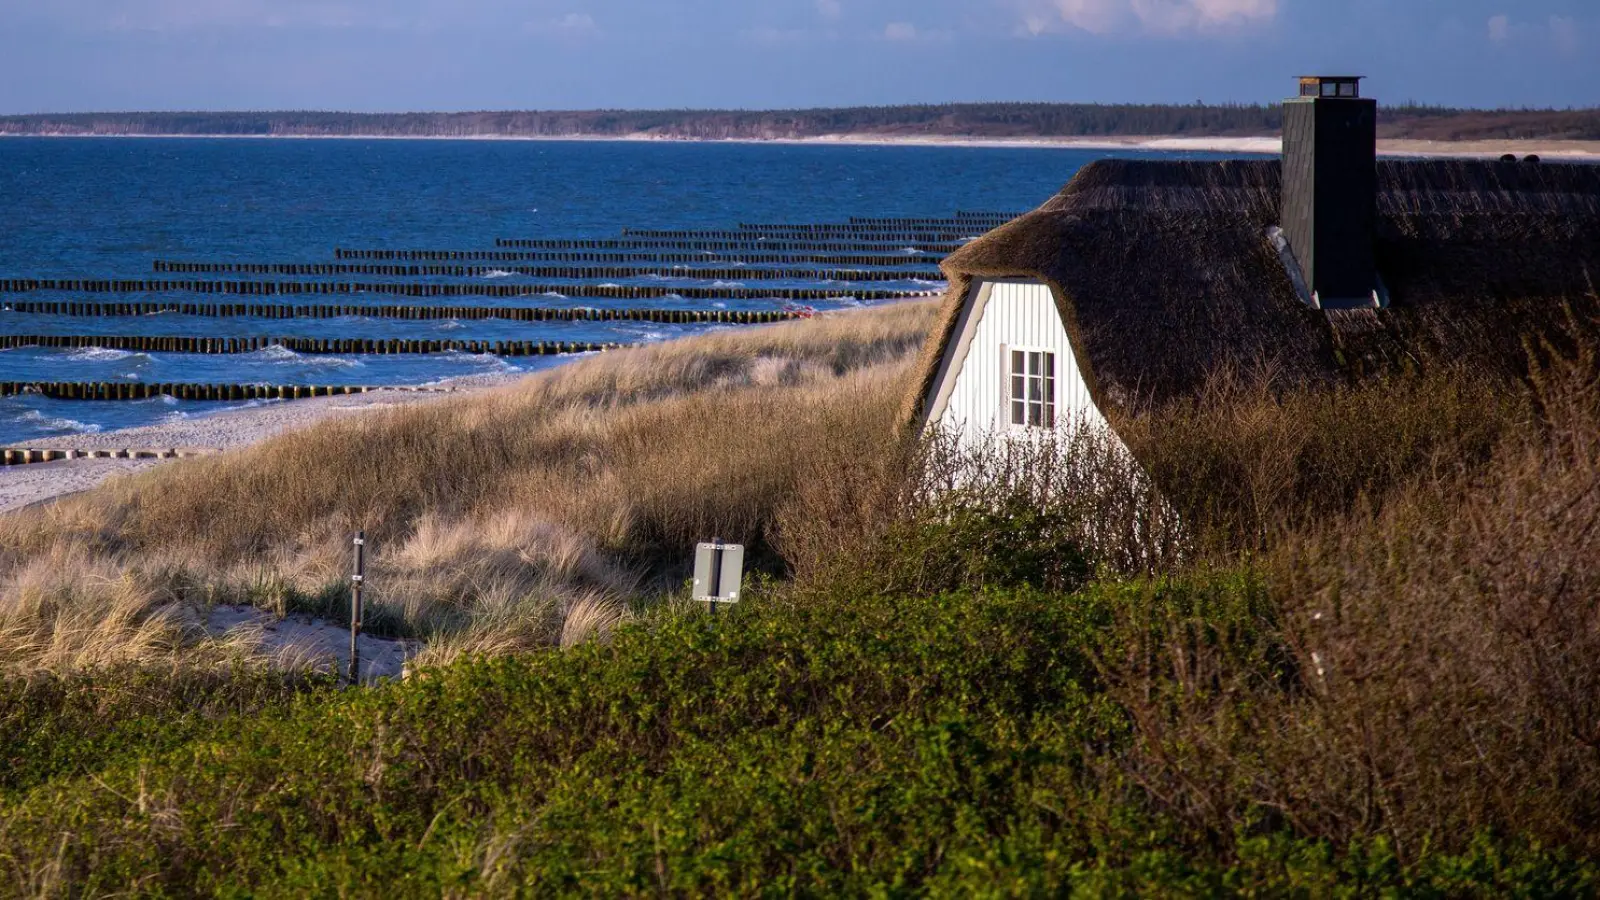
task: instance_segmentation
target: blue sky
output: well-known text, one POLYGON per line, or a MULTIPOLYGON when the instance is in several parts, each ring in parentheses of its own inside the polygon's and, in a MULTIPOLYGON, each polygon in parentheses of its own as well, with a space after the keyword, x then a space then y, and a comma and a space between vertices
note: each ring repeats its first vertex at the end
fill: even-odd
POLYGON ((985 100, 1215 102, 1276 100, 1290 91, 1289 76, 1306 70, 1370 75, 1369 92, 1383 99, 1479 106, 1600 106, 1600 0, 0 0, 0 112, 156 109, 329 109, 375 111, 528 108, 738 107, 751 108, 985 100))

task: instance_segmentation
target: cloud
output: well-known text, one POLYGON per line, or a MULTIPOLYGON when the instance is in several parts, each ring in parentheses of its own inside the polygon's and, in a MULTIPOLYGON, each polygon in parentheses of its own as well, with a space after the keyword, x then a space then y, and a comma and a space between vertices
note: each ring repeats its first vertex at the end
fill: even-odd
POLYGON ((1510 39, 1511 29, 1509 17, 1504 14, 1498 14, 1488 19, 1488 35, 1491 42, 1498 43, 1504 43, 1510 39))
POLYGON ((1490 42, 1497 45, 1526 45, 1553 49, 1558 53, 1569 56, 1577 53, 1583 42, 1582 26, 1575 18, 1556 15, 1552 15, 1542 22, 1516 22, 1504 13, 1490 17, 1487 24, 1487 35, 1490 42))
POLYGON ((838 20, 842 15, 842 3, 838 0, 815 0, 815 4, 818 14, 823 18, 831 21, 838 20))
POLYGON ((918 30, 914 24, 905 22, 892 22, 885 27, 884 36, 885 40, 901 42, 918 40, 919 35, 918 30))
POLYGON ((1214 33, 1244 28, 1275 20, 1282 0, 1021 0, 1021 30, 1033 35, 1075 29, 1099 35, 1126 31, 1171 34, 1194 32, 1214 33))
POLYGON ((1573 17, 1551 16, 1549 22, 1551 36, 1557 50, 1564 54, 1571 55, 1577 53, 1579 47, 1582 42, 1578 23, 1573 17))

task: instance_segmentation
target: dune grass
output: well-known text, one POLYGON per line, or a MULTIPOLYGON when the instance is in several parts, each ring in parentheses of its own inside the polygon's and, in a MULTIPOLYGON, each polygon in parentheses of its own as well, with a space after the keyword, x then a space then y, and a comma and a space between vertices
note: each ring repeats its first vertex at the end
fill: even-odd
MULTIPOLYGON (((166 622, 173 608, 227 602, 254 604, 273 611, 344 615, 348 535, 364 528, 372 545, 369 625, 378 633, 429 638, 431 660, 449 659, 464 651, 512 650, 576 642, 625 618, 632 600, 677 587, 694 542, 716 536, 752 545, 754 562, 781 569, 767 545, 769 523, 802 476, 846 468, 892 442, 893 412, 908 366, 931 321, 931 304, 917 302, 758 329, 736 330, 592 358, 478 395, 318 425, 237 453, 166 468, 0 521, 0 566, 12 575, 0 635, 71 633, 84 645, 96 642, 55 609, 27 601, 29 569, 81 569, 130 593, 114 600, 120 616, 99 626, 111 654, 129 657, 182 645, 166 622)), ((85 649, 75 657, 25 642, 7 645, 3 666, 62 668, 103 651, 85 649)))

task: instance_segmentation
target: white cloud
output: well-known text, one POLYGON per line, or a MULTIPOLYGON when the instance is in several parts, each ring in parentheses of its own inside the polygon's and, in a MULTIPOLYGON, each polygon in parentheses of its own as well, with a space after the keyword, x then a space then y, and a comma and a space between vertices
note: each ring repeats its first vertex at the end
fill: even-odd
POLYGON ((1100 35, 1124 31, 1139 31, 1169 34, 1189 32, 1219 32, 1247 27, 1275 20, 1282 0, 1020 0, 1021 29, 1031 35, 1074 29, 1100 35))
POLYGON ((1574 18, 1552 15, 1549 20, 1549 26, 1553 42, 1560 53, 1571 55, 1577 52, 1581 43, 1581 37, 1578 23, 1574 18))
POLYGON ((914 24, 905 22, 891 22, 884 29, 884 38, 890 41, 915 41, 918 37, 918 30, 914 24))
POLYGON ((570 40, 579 40, 599 35, 598 25, 590 13, 570 12, 552 19, 529 21, 523 25, 524 32, 531 35, 550 36, 570 40))
POLYGON ((1488 35, 1490 40, 1495 43, 1503 43, 1510 39, 1511 29, 1509 17, 1504 14, 1498 14, 1488 19, 1488 35))
POLYGON ((1563 55, 1572 55, 1578 52, 1583 42, 1582 27, 1576 18, 1553 15, 1542 22, 1516 22, 1506 14, 1498 14, 1489 19, 1487 25, 1487 35, 1490 42, 1497 45, 1520 45, 1552 49, 1563 55))
POLYGON ((821 17, 830 21, 837 20, 842 16, 842 3, 838 0, 816 0, 815 5, 818 13, 821 17))

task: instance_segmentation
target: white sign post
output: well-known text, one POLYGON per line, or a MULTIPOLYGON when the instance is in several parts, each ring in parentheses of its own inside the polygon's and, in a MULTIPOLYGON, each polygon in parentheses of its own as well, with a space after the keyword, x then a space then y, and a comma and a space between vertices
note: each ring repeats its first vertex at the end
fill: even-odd
POLYGON ((742 584, 744 546, 736 544, 725 544, 715 539, 711 542, 698 544, 695 561, 693 591, 693 598, 698 601, 708 602, 713 613, 719 603, 739 603, 742 584))

